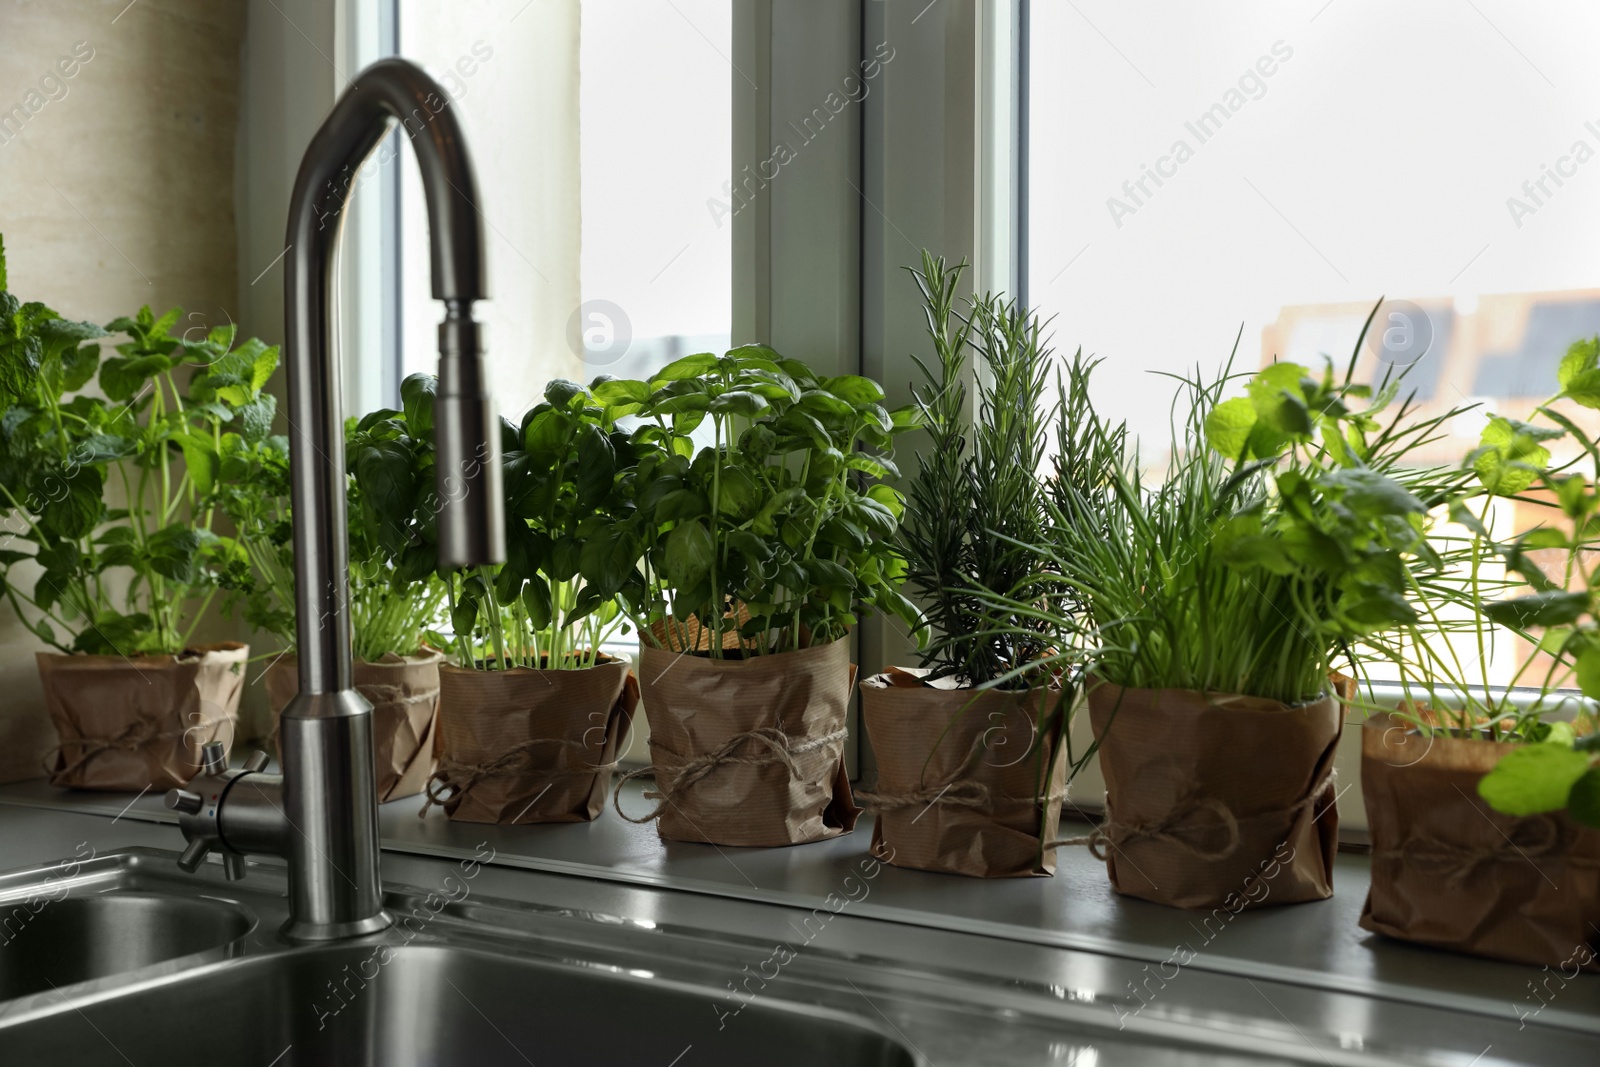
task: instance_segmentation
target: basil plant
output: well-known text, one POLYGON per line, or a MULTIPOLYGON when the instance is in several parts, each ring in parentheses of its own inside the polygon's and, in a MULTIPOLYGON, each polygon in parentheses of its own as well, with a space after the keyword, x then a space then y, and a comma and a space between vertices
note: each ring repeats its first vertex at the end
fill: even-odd
POLYGON ((915 425, 914 409, 886 410, 881 386, 859 375, 825 377, 765 346, 748 344, 720 356, 704 352, 675 360, 647 380, 598 380, 593 391, 608 420, 634 420, 627 438, 633 465, 622 481, 633 510, 598 528, 584 548, 585 575, 605 595, 617 594, 645 639, 667 647, 693 647, 685 624, 692 618, 710 635, 709 655, 716 658, 791 650, 840 638, 856 623, 862 605, 871 605, 917 627, 918 609, 899 591, 906 567, 894 540, 905 499, 881 478, 899 476, 889 456, 894 437, 915 425))

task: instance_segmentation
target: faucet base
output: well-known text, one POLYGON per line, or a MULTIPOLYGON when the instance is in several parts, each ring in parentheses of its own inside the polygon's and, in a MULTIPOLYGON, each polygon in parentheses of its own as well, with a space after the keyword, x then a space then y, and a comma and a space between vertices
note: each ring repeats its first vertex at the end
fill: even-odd
POLYGON ((377 933, 393 925, 393 917, 386 911, 380 911, 376 914, 363 919, 340 923, 317 923, 290 918, 280 929, 280 935, 286 940, 293 943, 314 943, 354 938, 377 933))

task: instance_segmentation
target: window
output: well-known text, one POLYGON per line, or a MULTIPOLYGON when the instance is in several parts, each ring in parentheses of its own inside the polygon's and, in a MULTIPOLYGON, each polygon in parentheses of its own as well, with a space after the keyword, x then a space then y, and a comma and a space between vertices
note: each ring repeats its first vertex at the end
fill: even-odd
MULTIPOLYGON (((1309 364, 1348 358, 1366 314, 1380 295, 1402 302, 1388 354, 1373 343, 1362 355, 1359 373, 1371 376, 1384 360, 1416 364, 1409 377, 1430 412, 1473 401, 1483 408, 1458 420, 1459 438, 1431 459, 1456 460, 1476 443, 1486 411, 1521 418, 1556 390, 1555 367, 1571 341, 1600 332, 1600 263, 1575 236, 1600 227, 1600 84, 1586 46, 1600 31, 1600 11, 1569 5, 1549 9, 1510 3, 1374 5, 1347 0, 1213 5, 1078 3, 1031 5, 1028 133, 1028 298, 1053 322, 1058 348, 1100 354, 1098 405, 1144 438, 1147 455, 1164 448, 1175 384, 1148 372, 1215 374, 1243 324, 1237 370, 1281 358, 1309 364)), ((1532 516, 1501 509, 1497 533, 1528 526, 1532 516)), ((1517 655, 1497 661, 1502 680, 1517 655)))
MULTIPOLYGON (((723 197, 731 166, 732 92, 725 56, 731 51, 731 0, 678 0, 643 6, 623 0, 585 0, 578 5, 400 0, 399 51, 427 66, 451 96, 473 149, 486 242, 491 298, 479 308, 499 411, 513 420, 540 399, 548 379, 640 374, 680 354, 727 348, 731 326, 731 227, 718 227, 706 208, 707 199, 723 197)), ((401 320, 400 374, 434 370, 439 306, 430 296, 426 219, 416 167, 400 167, 401 320)))

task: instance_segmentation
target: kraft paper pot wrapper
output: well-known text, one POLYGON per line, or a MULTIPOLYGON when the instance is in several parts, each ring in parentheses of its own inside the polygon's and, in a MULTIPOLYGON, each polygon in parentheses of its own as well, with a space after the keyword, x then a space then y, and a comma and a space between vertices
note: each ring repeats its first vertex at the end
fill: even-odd
POLYGON ((621 812, 620 787, 614 798, 623 817, 639 823, 654 820, 663 839, 743 846, 782 846, 832 838, 852 830, 860 811, 853 802, 843 756, 847 713, 854 677, 847 639, 795 651, 719 659, 641 645, 640 686, 650 729, 655 788, 644 794, 657 805, 646 814, 621 812))
POLYGON ((875 815, 871 851, 874 857, 902 867, 987 878, 1052 875, 1055 869, 1055 847, 1046 847, 1057 835, 1067 767, 1056 749, 1063 715, 1060 691, 1007 692, 923 683, 927 671, 893 668, 861 683, 863 721, 878 764, 878 780, 872 792, 857 792, 858 803, 875 815))
POLYGON ((1298 706, 1258 697, 1169 689, 1128 689, 1100 680, 1090 680, 1087 700, 1107 791, 1106 818, 1092 846, 1105 860, 1112 885, 1120 893, 1178 907, 1236 909, 1323 899, 1330 897, 1338 827, 1332 771, 1342 720, 1339 704, 1332 695, 1298 706))
MULTIPOLYGON (((440 687, 439 669, 445 658, 441 652, 426 648, 407 656, 387 654, 377 662, 355 661, 352 668, 355 688, 372 706, 376 793, 379 803, 421 794, 436 766, 436 734, 440 687)), ((274 720, 298 693, 298 660, 292 653, 279 658, 265 671, 265 684, 274 720)), ((276 749, 276 727, 272 745, 276 749)))
POLYGON ((454 821, 507 824, 592 821, 600 812, 638 702, 638 684, 625 661, 603 657, 595 667, 578 670, 549 670, 520 667, 505 671, 481 671, 441 665, 440 732, 442 751, 422 812, 439 803, 454 821))
POLYGON ((1402 719, 1378 715, 1364 725, 1362 735, 1362 782, 1372 848, 1372 878, 1360 922, 1364 929, 1398 939, 1474 955, 1554 968, 1600 969, 1600 831, 1574 822, 1562 812, 1515 818, 1495 811, 1477 794, 1477 784, 1514 745, 1486 740, 1422 735, 1402 719))
POLYGON ((52 785, 100 791, 161 791, 185 785, 202 769, 201 746, 215 739, 231 749, 248 656, 248 646, 230 642, 187 649, 178 655, 115 656, 36 653, 46 707, 61 743, 46 756, 45 769, 52 785))

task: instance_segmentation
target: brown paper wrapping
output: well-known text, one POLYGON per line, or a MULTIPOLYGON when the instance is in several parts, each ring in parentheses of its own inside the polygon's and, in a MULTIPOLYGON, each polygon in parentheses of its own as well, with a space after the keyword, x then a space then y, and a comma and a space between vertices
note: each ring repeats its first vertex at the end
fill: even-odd
POLYGON ((1041 847, 1055 838, 1065 786, 1066 761, 1056 759, 1062 712, 1059 692, 1051 694, 1051 707, 1041 722, 1039 690, 1019 693, 963 688, 934 688, 920 682, 925 671, 895 669, 865 680, 861 686, 863 720, 880 770, 874 792, 856 794, 864 809, 875 813, 871 854, 896 866, 980 877, 1048 876, 1055 872, 1055 849, 1041 847))
MULTIPOLYGON (((379 803, 421 794, 436 766, 436 729, 440 687, 438 670, 444 659, 443 653, 425 648, 407 657, 389 653, 376 663, 358 660, 352 665, 355 690, 372 705, 376 795, 379 803)), ((274 720, 298 693, 298 658, 290 653, 275 660, 265 672, 265 685, 274 720)), ((276 725, 271 742, 276 751, 276 725)))
MULTIPOLYGON (((656 787, 645 796, 660 803, 647 815, 622 814, 633 822, 655 820, 662 839, 744 846, 782 846, 832 838, 852 830, 860 812, 852 800, 843 754, 847 711, 854 678, 847 639, 794 651, 718 660, 641 645, 640 682, 648 722, 656 787)), ((615 799, 620 814, 620 783, 615 799)))
POLYGON ((1178 907, 1239 909, 1328 898, 1332 892, 1332 867, 1337 845, 1337 815, 1331 769, 1343 719, 1333 696, 1294 706, 1263 698, 1172 689, 1128 689, 1097 680, 1089 686, 1088 703, 1107 791, 1106 822, 1096 834, 1095 852, 1104 854, 1112 886, 1120 893, 1178 907))
POLYGON ((626 662, 602 656, 596 667, 578 670, 538 670, 520 667, 507 671, 481 671, 441 665, 440 733, 443 751, 421 815, 437 802, 454 821, 507 824, 581 822, 593 820, 603 808, 610 781, 639 700, 638 684, 626 662))
POLYGON ((47 711, 55 725, 60 744, 44 761, 52 785, 101 791, 161 791, 185 785, 201 770, 201 745, 216 739, 231 749, 248 656, 248 646, 232 642, 190 648, 177 655, 118 656, 36 653, 47 711))
POLYGON ((1562 813, 1517 818, 1496 812, 1477 795, 1477 783, 1515 745, 1482 740, 1421 736, 1405 721, 1379 715, 1368 721, 1362 732, 1362 781, 1372 847, 1372 882, 1359 924, 1369 931, 1430 946, 1526 964, 1600 970, 1600 831, 1575 823, 1562 813))

